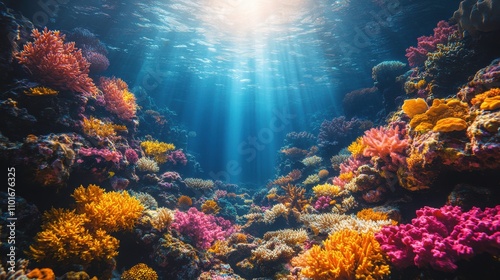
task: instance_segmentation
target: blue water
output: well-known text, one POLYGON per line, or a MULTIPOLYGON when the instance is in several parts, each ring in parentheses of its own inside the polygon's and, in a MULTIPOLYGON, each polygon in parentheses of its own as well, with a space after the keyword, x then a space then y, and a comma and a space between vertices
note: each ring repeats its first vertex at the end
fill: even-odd
POLYGON ((111 66, 103 75, 120 77, 128 83, 131 89, 141 89, 161 108, 167 108, 176 113, 175 122, 191 136, 176 145, 194 155, 204 172, 201 177, 259 184, 264 183, 275 175, 276 159, 286 133, 293 131, 312 131, 324 119, 331 119, 342 114, 341 102, 344 95, 352 90, 372 86, 371 68, 383 60, 405 60, 404 54, 407 47, 416 44, 416 38, 424 34, 431 34, 438 21, 449 18, 460 1, 363 0, 338 1, 294 0, 254 1, 232 0, 134 1, 35 1, 18 0, 5 2, 9 6, 20 11, 40 28, 58 29, 68 32, 77 27, 83 27, 96 34, 107 47, 111 66))

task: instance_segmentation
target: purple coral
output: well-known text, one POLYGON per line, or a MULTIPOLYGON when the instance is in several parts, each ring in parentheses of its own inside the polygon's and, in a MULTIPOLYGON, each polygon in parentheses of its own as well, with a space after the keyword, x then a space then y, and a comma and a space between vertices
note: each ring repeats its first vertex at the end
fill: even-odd
POLYGON ((172 224, 172 228, 192 239, 195 244, 195 246, 201 249, 208 249, 215 240, 223 240, 229 236, 230 234, 234 232, 234 228, 231 223, 231 222, 219 217, 217 218, 199 211, 193 207, 186 212, 182 212, 176 209, 174 222, 172 224))
POLYGON ((328 156, 332 156, 340 151, 340 149, 350 144, 359 135, 366 129, 370 127, 371 123, 354 118, 348 120, 343 116, 332 119, 331 121, 326 120, 325 119, 321 125, 318 137, 318 145, 323 152, 328 156))
POLYGON ((500 254, 500 204, 493 208, 487 208, 483 211, 475 206, 469 212, 462 212, 459 207, 447 206, 438 209, 427 206, 417 211, 417 217, 412 220, 411 224, 404 224, 384 227, 375 235, 377 240, 381 245, 381 249, 385 251, 395 266, 401 268, 413 265, 420 267, 430 266, 436 270, 447 271, 454 271, 457 267, 456 262, 461 259, 468 259, 478 254, 485 253, 496 255, 500 254))
POLYGON ((183 152, 182 150, 174 150, 167 155, 167 161, 170 162, 175 165, 180 164, 185 165, 187 164, 187 160, 186 156, 183 152))

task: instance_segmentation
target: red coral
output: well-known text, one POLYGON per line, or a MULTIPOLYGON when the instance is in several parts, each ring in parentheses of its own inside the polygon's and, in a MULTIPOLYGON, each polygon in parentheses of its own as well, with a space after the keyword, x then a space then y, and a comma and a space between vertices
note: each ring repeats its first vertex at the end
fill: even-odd
POLYGON ((33 29, 32 36, 35 40, 25 45, 23 50, 17 56, 19 63, 27 67, 27 68, 35 78, 42 83, 61 90, 69 90, 81 93, 87 95, 95 96, 97 93, 97 89, 91 78, 88 75, 90 65, 82 55, 81 50, 75 48, 74 42, 64 43, 65 36, 61 35, 59 31, 48 31, 46 27, 41 34, 37 29, 33 29))
POLYGON ((126 120, 130 120, 136 116, 137 107, 135 97, 128 89, 128 85, 122 80, 118 78, 109 78, 101 77, 100 82, 100 87, 104 95, 105 106, 107 110, 117 115, 121 119, 126 120))

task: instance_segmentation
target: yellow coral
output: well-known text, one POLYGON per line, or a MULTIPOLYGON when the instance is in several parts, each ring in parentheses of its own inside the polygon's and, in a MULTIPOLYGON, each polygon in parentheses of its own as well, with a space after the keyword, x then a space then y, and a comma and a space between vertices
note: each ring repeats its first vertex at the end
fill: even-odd
POLYGON ((341 181, 348 182, 352 180, 354 176, 354 173, 351 171, 350 171, 346 173, 341 173, 339 174, 339 178, 341 181))
POLYGON ((343 230, 331 234, 328 239, 324 241, 324 247, 316 245, 298 257, 292 259, 292 265, 303 268, 300 272, 301 275, 315 280, 344 279, 382 279, 391 273, 380 248, 380 244, 375 240, 373 232, 362 233, 352 230, 343 230))
POLYGON ((487 98, 498 96, 500 95, 500 88, 493 88, 483 93, 476 95, 471 101, 471 103, 472 105, 479 104, 483 103, 487 98))
POLYGON ((28 89, 30 90, 25 91, 25 94, 31 96, 44 96, 57 95, 59 92, 50 88, 44 87, 35 87, 33 88, 28 89))
POLYGON ((35 238, 35 243, 30 247, 29 252, 32 258, 37 261, 48 260, 55 262, 84 263, 89 263, 95 259, 110 259, 114 257, 118 254, 117 250, 119 241, 102 230, 98 230, 94 232, 89 231, 85 226, 88 221, 86 215, 77 214, 73 211, 62 209, 53 209, 44 213, 43 220, 42 231, 37 234, 35 238))
POLYGON ((405 100, 402 106, 402 108, 403 112, 411 118, 413 118, 415 115, 424 113, 428 108, 428 106, 424 99, 420 98, 416 98, 418 99, 411 99, 405 100))
POLYGON ((389 218, 387 213, 374 211, 372 208, 366 208, 368 209, 364 209, 358 212, 356 215, 359 219, 376 221, 383 220, 388 220, 389 218))
POLYGON ((221 209, 218 205, 216 201, 212 200, 207 200, 201 207, 202 212, 206 213, 207 214, 218 214, 221 209))
POLYGON ((467 104, 457 99, 452 98, 450 99, 434 99, 432 106, 428 110, 423 113, 417 114, 411 119, 410 123, 410 127, 416 131, 421 132, 426 132, 434 128, 437 122, 441 119, 452 117, 455 118, 459 118, 463 120, 467 119, 468 113, 468 108, 467 104))
POLYGON ((155 161, 160 164, 166 162, 167 160, 167 152, 176 148, 173 144, 156 141, 145 141, 141 142, 141 147, 143 148, 146 155, 154 158, 155 161))
POLYGON ((465 120, 458 118, 453 117, 449 117, 447 118, 441 119, 437 121, 436 125, 433 127, 433 131, 441 132, 445 132, 458 131, 464 130, 467 128, 467 124, 465 120))
POLYGON ((492 97, 490 97, 486 98, 481 104, 480 109, 485 110, 495 110, 499 108, 500 108, 500 95, 492 97))
POLYGON ((126 131, 127 129, 126 127, 121 125, 117 125, 107 122, 105 122, 92 116, 88 119, 84 117, 82 127, 85 134, 90 136, 97 137, 103 137, 103 138, 116 135, 116 131, 119 130, 126 131))
POLYGON ((128 270, 124 271, 120 279, 123 280, 157 280, 158 276, 156 272, 151 268, 145 264, 143 263, 139 263, 134 266, 128 270))
POLYGON ((350 144, 347 149, 351 153, 353 157, 358 157, 356 156, 362 155, 363 151, 364 150, 366 146, 363 141, 363 137, 358 137, 355 141, 350 144))
POLYGON ((328 196, 333 197, 338 195, 341 190, 342 189, 338 186, 325 183, 326 184, 321 184, 317 185, 314 187, 312 189, 316 197, 324 196, 328 196))
POLYGON ((86 190, 83 186, 81 186, 75 190, 73 196, 77 203, 77 209, 85 214, 90 221, 90 225, 94 228, 101 228, 107 231, 112 232, 132 228, 138 220, 142 214, 144 207, 139 200, 129 195, 127 191, 119 192, 106 192, 95 185, 90 185, 86 190))

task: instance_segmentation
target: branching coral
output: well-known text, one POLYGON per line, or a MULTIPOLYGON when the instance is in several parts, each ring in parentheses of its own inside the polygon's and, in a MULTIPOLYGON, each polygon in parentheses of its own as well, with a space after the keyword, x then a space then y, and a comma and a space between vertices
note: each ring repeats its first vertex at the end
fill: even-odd
POLYGON ((145 172, 150 172, 155 173, 159 171, 159 167, 156 161, 148 157, 142 157, 137 160, 136 165, 139 170, 145 172))
POLYGON ((105 122, 92 116, 88 119, 84 117, 83 121, 82 126, 84 133, 90 136, 95 137, 100 137, 104 138, 116 135, 116 130, 127 130, 126 126, 117 125, 107 122, 105 122))
POLYGON ((35 238, 35 243, 31 246, 29 252, 32 258, 37 261, 48 260, 56 262, 83 263, 89 263, 95 259, 110 259, 118 254, 117 250, 119 242, 117 239, 109 235, 103 230, 99 229, 92 231, 87 228, 89 220, 85 215, 78 214, 73 211, 61 209, 52 209, 44 214, 44 222, 42 226, 42 231, 37 234, 35 238))
POLYGON ((378 242, 376 241, 372 232, 361 233, 351 230, 343 230, 330 235, 328 239, 324 241, 323 246, 315 245, 308 251, 292 260, 292 265, 303 268, 299 271, 301 275, 315 280, 344 279, 382 279, 390 274, 390 269, 383 255, 378 242))
POLYGON ((131 230, 142 214, 144 207, 136 198, 130 196, 127 191, 119 192, 105 192, 96 185, 90 185, 86 188, 81 186, 75 190, 73 196, 77 204, 77 208, 84 213, 89 220, 89 227, 99 229, 101 228, 109 232, 113 232, 121 230, 131 230))
POLYGON ((407 140, 401 132, 398 126, 394 128, 386 128, 382 127, 369 129, 363 137, 363 142, 366 146, 363 152, 363 156, 376 157, 380 158, 388 164, 401 165, 405 163, 405 155, 408 144, 407 140))
POLYGON ((19 63, 27 67, 35 79, 43 83, 62 90, 69 90, 81 93, 90 96, 95 96, 98 90, 92 80, 88 75, 90 65, 82 55, 81 50, 76 50, 74 42, 68 43, 64 43, 65 36, 61 35, 59 31, 49 31, 46 27, 41 33, 37 30, 33 28, 32 35, 35 41, 25 44, 23 50, 17 56, 19 63))
POLYGON ((100 87, 103 93, 105 103, 105 107, 108 111, 117 115, 119 119, 125 120, 129 120, 133 119, 136 115, 137 107, 135 96, 128 90, 128 85, 122 80, 118 78, 109 78, 101 77, 100 82, 100 87))
POLYGON ((321 184, 317 185, 314 187, 312 189, 316 197, 327 196, 334 197, 338 195, 342 189, 338 186, 326 183, 325 184, 321 184))
POLYGON ((44 87, 35 87, 33 88, 28 89, 30 90, 25 91, 25 94, 31 96, 48 96, 57 95, 59 92, 50 88, 44 87))
POLYGON ((141 142, 141 146, 144 150, 145 154, 150 157, 154 158, 155 161, 160 164, 165 163, 167 160, 167 152, 175 149, 175 146, 173 144, 162 142, 156 140, 154 141, 148 141, 150 140, 141 142))
POLYGON ((305 197, 305 189, 303 188, 288 184, 285 188, 285 186, 280 187, 285 191, 285 196, 278 196, 277 200, 281 203, 283 204, 290 209, 295 209, 299 212, 303 210, 305 206, 309 204, 309 202, 305 197))
POLYGON ((221 209, 215 200, 206 200, 201 207, 202 212, 206 214, 215 214, 219 213, 221 209))

